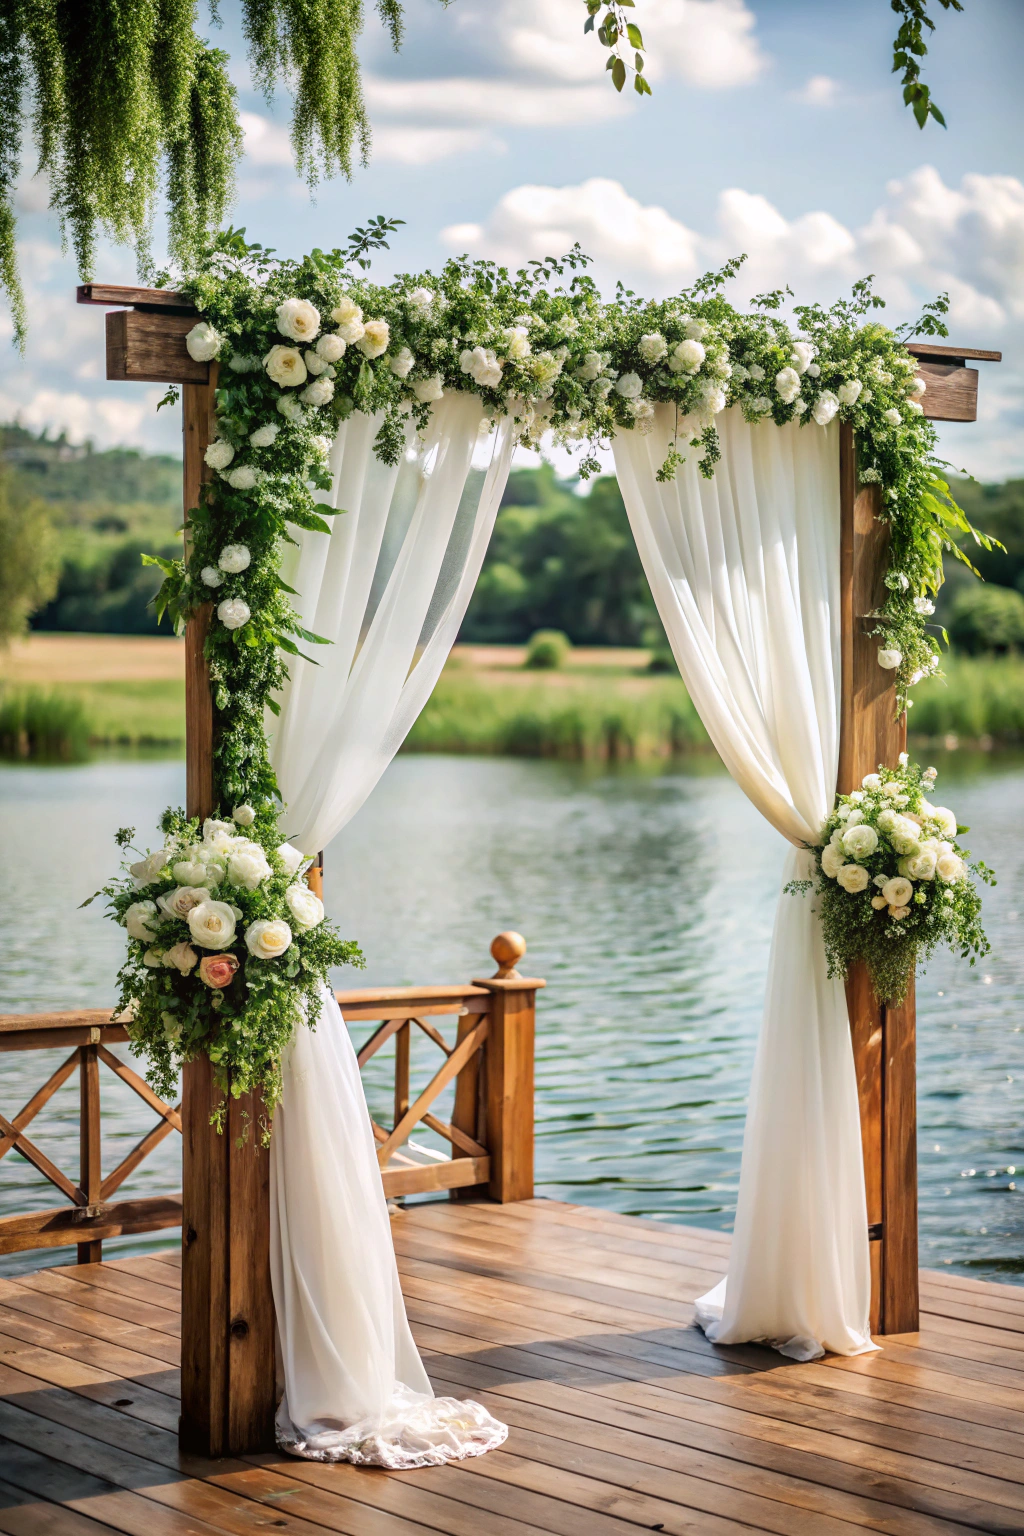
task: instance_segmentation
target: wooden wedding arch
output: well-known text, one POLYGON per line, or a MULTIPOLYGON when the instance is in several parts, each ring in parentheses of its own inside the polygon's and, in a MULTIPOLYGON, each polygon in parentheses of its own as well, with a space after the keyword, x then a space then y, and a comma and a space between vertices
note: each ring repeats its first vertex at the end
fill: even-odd
MULTIPOLYGON (((219 1095, 206 1059, 185 1069, 182 1105, 166 1106, 104 1044, 127 1036, 101 1009, 78 1013, 0 1018, 0 1051, 68 1043, 74 1053, 12 1122, 0 1117, 0 1155, 16 1147, 70 1198, 68 1208, 0 1219, 0 1253, 76 1242, 80 1263, 99 1259, 104 1237, 182 1224, 182 1444, 212 1457, 273 1447, 274 1321, 269 1272, 269 1155, 238 1132, 259 1106, 232 1099, 226 1134, 217 1135, 209 1119, 219 1095), (104 1181, 99 1166, 99 1065, 102 1060, 158 1112, 157 1125, 104 1181), (30 1143, 23 1129, 77 1065, 81 1080, 82 1174, 77 1187, 30 1143), (108 1196, 171 1128, 183 1136, 183 1195, 112 1204, 108 1196)), ((465 986, 358 990, 339 994, 347 1019, 380 1022, 360 1054, 360 1066, 394 1035, 396 1042, 394 1127, 374 1126, 386 1190, 395 1196, 428 1189, 471 1190, 501 1202, 527 1199, 533 1193, 533 1073, 535 997, 542 980, 520 977, 515 967, 525 948, 518 935, 500 935, 491 947, 499 972, 465 986), (414 1025, 442 1051, 442 1064, 425 1091, 410 1104, 409 1054, 414 1025), (400 1150, 410 1131, 421 1122, 448 1139, 452 1160, 428 1165, 403 1158, 400 1150), (451 1123, 439 1121, 429 1106, 453 1078, 457 1087, 451 1123), (432 1019, 458 1018, 456 1041, 450 1046, 432 1019)), ((872 1272, 872 1330, 880 1335, 913 1332, 918 1326, 915 1007, 913 989, 900 1007, 878 1005, 863 967, 858 967, 847 986, 860 1101, 872 1272)), ((840 434, 842 681, 839 790, 850 791, 880 762, 893 762, 906 745, 906 721, 896 721, 893 675, 880 668, 863 619, 881 604, 887 529, 879 518, 879 488, 857 485, 854 433, 845 423, 840 434)), ((185 514, 199 502, 214 411, 217 365, 195 362, 184 345, 197 313, 183 296, 171 291, 90 283, 78 288, 78 302, 105 307, 108 379, 178 384, 182 388, 185 514)), ((192 816, 213 812, 213 709, 204 650, 213 605, 206 605, 188 622, 185 647, 187 811, 192 816)), ((968 361, 1000 361, 1000 352, 914 342, 909 347, 927 384, 924 412, 932 420, 971 422, 977 419, 978 372, 968 361)), ((322 883, 322 861, 309 880, 322 883)))

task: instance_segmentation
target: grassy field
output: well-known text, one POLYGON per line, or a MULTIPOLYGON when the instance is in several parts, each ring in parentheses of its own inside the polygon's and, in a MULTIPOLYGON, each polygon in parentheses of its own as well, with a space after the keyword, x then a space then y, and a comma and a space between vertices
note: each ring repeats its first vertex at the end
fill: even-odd
MULTIPOLYGON (((576 648, 564 670, 540 672, 524 669, 525 647, 457 645, 426 708, 413 727, 405 750, 604 760, 655 758, 708 748, 707 736, 679 677, 647 672, 647 651, 576 648)), ((183 643, 162 637, 36 634, 0 654, 0 754, 7 756, 80 756, 89 744, 160 745, 180 749, 184 736, 183 643)), ((983 659, 948 657, 945 678, 917 687, 911 718, 912 734, 923 743, 995 745, 1024 742, 1024 660, 1017 657, 983 659)))

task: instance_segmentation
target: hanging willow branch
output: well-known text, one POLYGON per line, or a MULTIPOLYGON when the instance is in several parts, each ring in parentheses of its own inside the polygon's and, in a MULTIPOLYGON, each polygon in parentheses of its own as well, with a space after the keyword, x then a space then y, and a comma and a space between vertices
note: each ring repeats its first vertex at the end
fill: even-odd
MULTIPOLYGON (((141 273, 148 269, 155 202, 162 188, 168 201, 169 251, 174 261, 187 269, 230 205, 243 144, 236 93, 228 74, 228 55, 196 36, 198 0, 0 0, 0 285, 11 305, 16 346, 24 347, 27 320, 16 260, 14 198, 21 165, 23 114, 29 110, 39 156, 38 170, 49 178, 51 207, 59 217, 63 245, 72 245, 83 281, 92 277, 97 234, 135 246, 141 273)), ((240 0, 255 81, 269 98, 283 80, 294 92, 292 139, 298 166, 312 185, 322 176, 350 175, 355 151, 365 164, 370 138, 356 50, 363 19, 362 0, 240 0)), ((377 9, 396 49, 402 38, 402 0, 377 0, 377 9)))

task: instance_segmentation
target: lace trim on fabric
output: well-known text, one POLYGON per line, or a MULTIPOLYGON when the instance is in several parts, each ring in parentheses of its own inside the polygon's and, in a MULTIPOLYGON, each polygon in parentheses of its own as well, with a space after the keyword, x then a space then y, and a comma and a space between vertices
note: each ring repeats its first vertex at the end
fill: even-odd
POLYGON ((479 1403, 417 1393, 399 1383, 382 1418, 367 1418, 345 1428, 322 1420, 304 1429, 293 1426, 283 1399, 277 1414, 277 1444, 283 1452, 305 1459, 327 1462, 347 1461, 354 1464, 400 1470, 431 1466, 484 1454, 504 1443, 509 1428, 492 1417, 479 1403))

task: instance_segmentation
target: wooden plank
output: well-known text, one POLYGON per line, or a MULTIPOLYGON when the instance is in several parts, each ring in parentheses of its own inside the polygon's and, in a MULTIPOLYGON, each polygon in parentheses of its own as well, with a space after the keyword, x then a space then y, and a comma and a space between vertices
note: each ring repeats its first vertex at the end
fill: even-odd
POLYGON ((72 1207, 52 1208, 0 1218, 0 1254, 21 1252, 33 1249, 65 1246, 85 1241, 101 1241, 120 1236, 133 1235, 181 1225, 181 1195, 170 1195, 139 1198, 102 1206, 99 1215, 79 1220, 77 1211, 72 1207))
MULTIPOLYGON (((458 1048, 446 1060, 414 1102, 396 1124, 385 1142, 378 1150, 378 1158, 382 1167, 386 1165, 388 1159, 404 1142, 410 1132, 419 1121, 423 1112, 458 1072, 471 1055, 487 1040, 491 1022, 485 1018, 469 1033, 458 1048)), ((492 1179, 493 1175, 493 1157, 492 1153, 492 1179)))
POLYGON ((187 310, 193 315, 197 313, 189 299, 177 290, 130 286, 114 285, 91 282, 79 286, 76 291, 76 303, 109 306, 145 306, 158 309, 187 310))
POLYGON ((139 309, 121 309, 106 314, 106 376, 109 380, 206 385, 212 364, 193 360, 187 349, 185 339, 196 323, 195 313, 182 313, 169 310, 150 312, 139 309))
MULTIPOLYGON (((26 1128, 54 1094, 72 1074, 77 1069, 79 1058, 76 1050, 59 1066, 14 1117, 11 1123, 15 1131, 21 1131, 26 1128)), ((0 1135, 0 1159, 15 1146, 17 1138, 13 1135, 0 1135)))
MULTIPOLYGON (((103 1201, 102 1180, 101 1108, 98 1052, 103 1048, 94 1043, 79 1047, 80 1100, 80 1170, 79 1185, 85 1207, 93 1211, 103 1201)), ((96 1263, 102 1259, 102 1240, 93 1238, 77 1244, 77 1257, 80 1264, 96 1263)))
POLYGON ((219 1096, 209 1059, 203 1055, 190 1062, 183 1071, 183 1190, 181 1279, 183 1324, 181 1364, 182 1418, 182 1448, 210 1455, 224 1454, 227 1425, 228 1268, 229 1216, 228 1143, 210 1126, 210 1113, 219 1096))
POLYGON ((395 1036, 395 1066, 393 1116, 393 1125, 397 1126, 408 1112, 410 1103, 410 1063, 411 1023, 407 1020, 399 1026, 395 1036))
POLYGON ((979 378, 977 369, 970 369, 956 363, 923 360, 919 365, 918 374, 926 383, 926 391, 921 401, 925 417, 931 420, 966 422, 977 421, 977 407, 979 378))
POLYGON ((83 1009, 46 1013, 0 1014, 0 1035, 30 1029, 39 1031, 110 1026, 112 1014, 110 1009, 83 1009))
MULTIPOLYGON (((472 999, 487 1001, 488 989, 480 983, 462 985, 451 985, 361 988, 335 991, 341 1009, 378 1003, 411 1005, 404 1017, 411 1017, 416 1013, 430 1010, 427 1005, 449 1003, 455 1004, 472 999), (414 1006, 421 1002, 425 1005, 423 1009, 414 1006)), ((383 1015, 366 1015, 375 1019, 383 1015)))
POLYGON ((513 980, 474 980, 475 985, 484 986, 492 993, 490 1025, 483 1061, 486 1102, 486 1139, 491 1157, 490 1198, 503 1202, 531 1198, 534 1191, 534 1079, 536 990, 545 983, 537 979, 525 978, 513 980))
POLYGON ((2 1115, 0 1115, 0 1131, 5 1139, 13 1143, 13 1148, 50 1182, 76 1204, 82 1204, 77 1188, 46 1154, 2 1115))
POLYGON ((967 348, 947 342, 937 344, 914 341, 906 344, 906 350, 913 356, 923 359, 939 359, 960 361, 975 360, 1000 362, 1004 354, 1000 351, 967 348))
POLYGON ((226 1453, 231 1454, 274 1447, 275 1381, 275 1321, 270 1272, 270 1150, 261 1143, 260 1126, 266 1114, 261 1098, 248 1094, 230 1100, 227 1129, 229 1193, 228 1316, 226 1453))
POLYGON ((13 1030, 0 1036, 0 1053, 25 1050, 48 1049, 66 1046, 77 1046, 92 1043, 98 1038, 108 1043, 120 1043, 128 1041, 129 1037, 126 1029, 120 1025, 109 1025, 101 1029, 85 1027, 13 1030))
POLYGON ((94 1277, 104 1269, 101 1263, 92 1265, 76 1265, 71 1273, 59 1267, 19 1275, 14 1283, 19 1289, 34 1290, 118 1319, 154 1329, 180 1340, 180 1310, 163 1307, 150 1296, 140 1300, 121 1289, 114 1289, 96 1283, 94 1277))
POLYGON ((384 1193, 388 1199, 418 1193, 428 1193, 471 1186, 487 1185, 490 1175, 490 1158, 485 1156, 461 1158, 403 1168, 386 1168, 382 1174, 384 1193))
POLYGON ((179 1359, 179 1344, 177 1339, 161 1331, 101 1312, 88 1305, 89 1295, 83 1291, 81 1300, 73 1301, 52 1293, 49 1289, 25 1286, 9 1281, 0 1293, 5 1315, 9 1324, 12 1313, 18 1313, 63 1327, 81 1335, 124 1346, 148 1357, 159 1366, 177 1367, 179 1359))
POLYGON ((37 1495, 25 1489, 20 1489, 0 1479, 0 1530, 8 1536, 40 1536, 44 1532, 49 1536, 108 1536, 111 1528, 77 1512, 59 1506, 51 1502, 42 1494, 37 1495))

